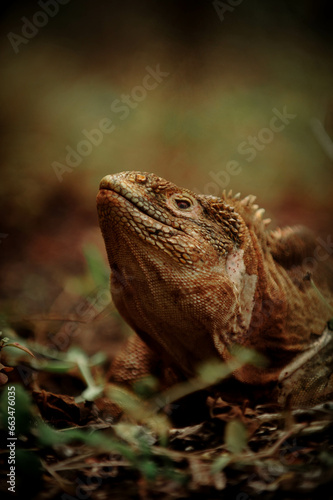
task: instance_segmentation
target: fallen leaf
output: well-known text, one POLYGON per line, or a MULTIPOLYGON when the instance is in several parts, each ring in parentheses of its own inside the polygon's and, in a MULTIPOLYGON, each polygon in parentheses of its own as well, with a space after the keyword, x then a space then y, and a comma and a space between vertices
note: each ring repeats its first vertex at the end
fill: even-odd
POLYGON ((17 342, 10 342, 12 343, 7 343, 3 346, 6 347, 14 347, 23 351, 35 358, 34 354, 30 351, 27 347, 23 346, 17 342))

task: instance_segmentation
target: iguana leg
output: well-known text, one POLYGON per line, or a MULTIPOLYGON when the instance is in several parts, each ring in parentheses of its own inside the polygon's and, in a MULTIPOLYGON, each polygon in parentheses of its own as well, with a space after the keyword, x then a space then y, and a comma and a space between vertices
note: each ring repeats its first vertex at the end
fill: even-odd
MULTIPOLYGON (((125 344, 114 358, 110 369, 107 378, 111 385, 124 386, 131 389, 133 384, 137 381, 150 375, 155 375, 158 359, 144 342, 140 339, 138 335, 134 334, 125 342, 125 344)), ((96 402, 97 406, 106 417, 116 421, 120 419, 123 413, 123 409, 107 397, 104 397, 96 402)))
MULTIPOLYGON (((148 376, 154 376, 159 382, 157 390, 162 392, 167 389, 184 380, 177 372, 177 368, 173 369, 170 363, 152 351, 141 339, 138 335, 134 334, 127 341, 118 355, 114 358, 109 374, 109 380, 111 384, 124 385, 131 388, 135 382, 148 376)), ((174 425, 183 427, 192 423, 193 425, 209 418, 209 411, 206 402, 208 394, 206 391, 198 391, 178 400, 167 412, 174 425)), ((123 411, 119 406, 108 400, 107 407, 107 413, 117 420, 122 417, 123 411)), ((159 403, 165 399, 157 395, 159 403)), ((168 397, 164 402, 168 404, 168 397)))
POLYGON ((154 353, 138 335, 133 334, 126 342, 119 354, 115 356, 108 377, 111 383, 121 384, 131 386, 137 381, 145 377, 152 376, 158 379, 159 383, 159 389, 163 390, 178 382, 180 379, 169 365, 164 362, 158 354, 154 353))
POLYGON ((130 385, 134 382, 146 376, 152 375, 156 370, 157 361, 156 356, 142 340, 135 334, 128 339, 118 355, 115 356, 109 374, 109 378, 110 382, 130 385))

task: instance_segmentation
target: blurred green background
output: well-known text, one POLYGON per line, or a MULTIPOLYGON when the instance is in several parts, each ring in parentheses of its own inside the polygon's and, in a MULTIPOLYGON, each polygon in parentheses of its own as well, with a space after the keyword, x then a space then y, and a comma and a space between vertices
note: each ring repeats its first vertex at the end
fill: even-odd
POLYGON ((249 0, 224 2, 198 1, 113 1, 42 0, 38 2, 2 2, 1 41, 1 99, 0 116, 1 136, 0 233, 1 301, 18 315, 53 310, 56 302, 60 311, 66 302, 61 299, 64 288, 87 294, 90 286, 83 249, 86 244, 97 246, 105 257, 102 239, 99 233, 95 204, 99 181, 104 175, 125 170, 153 171, 181 186, 208 193, 213 179, 221 179, 229 161, 238 161, 241 171, 226 183, 227 189, 255 194, 275 224, 307 223, 325 237, 331 232, 333 161, 333 32, 329 0, 269 1, 249 0), (77 166, 56 175, 54 161, 65 166, 68 149, 77 151, 86 131, 96 129, 105 118, 112 121, 115 130, 105 134, 98 145, 93 145, 77 166), (269 127, 275 109, 297 116, 271 137, 261 130, 269 127), (145 96, 140 89, 148 72, 147 67, 167 73, 145 96), (259 134, 267 143, 260 142, 253 159, 239 151, 240 145, 259 134), (122 113, 110 107, 132 93, 132 107, 122 113))

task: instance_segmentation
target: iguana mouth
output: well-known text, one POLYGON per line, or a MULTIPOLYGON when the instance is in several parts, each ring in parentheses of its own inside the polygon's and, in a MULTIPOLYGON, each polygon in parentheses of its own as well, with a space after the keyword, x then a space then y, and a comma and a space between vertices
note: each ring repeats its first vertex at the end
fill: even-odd
POLYGON ((99 191, 97 198, 98 209, 102 215, 106 222, 112 220, 121 225, 125 225, 134 232, 142 236, 149 241, 149 237, 156 237, 160 236, 169 237, 176 235, 178 233, 177 229, 172 227, 172 222, 165 219, 159 211, 154 211, 149 208, 148 203, 143 201, 141 197, 129 192, 123 192, 113 187, 104 185, 99 191), (115 209, 111 216, 109 208, 111 204, 115 209))

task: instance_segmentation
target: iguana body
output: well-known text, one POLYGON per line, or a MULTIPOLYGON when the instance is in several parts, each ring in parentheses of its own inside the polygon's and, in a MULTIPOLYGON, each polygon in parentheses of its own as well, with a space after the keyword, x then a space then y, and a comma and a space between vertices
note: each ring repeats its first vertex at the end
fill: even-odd
MULTIPOLYGON (((120 313, 138 335, 131 338, 123 353, 114 360, 111 379, 120 382, 131 382, 150 372, 158 373, 166 385, 195 375, 197 365, 216 359, 227 361, 231 358, 230 349, 235 344, 254 349, 265 356, 270 363, 265 369, 246 365, 233 373, 234 378, 246 387, 278 386, 279 377, 285 377, 286 366, 303 356, 301 375, 290 383, 292 389, 273 390, 275 399, 292 398, 294 404, 304 405, 333 396, 332 353, 326 345, 331 345, 330 332, 323 333, 331 315, 328 304, 333 304, 333 269, 331 255, 318 242, 311 232, 301 227, 272 231, 266 229, 268 221, 262 219, 262 213, 251 196, 242 199, 225 194, 220 198, 195 194, 152 174, 137 172, 124 172, 102 178, 97 200, 100 223, 111 268, 111 291, 114 302, 120 313), (299 383, 304 388, 306 376, 311 375, 312 351, 316 341, 321 345, 316 348, 323 357, 326 350, 328 358, 323 366, 324 379, 314 400, 311 395, 299 397, 299 383), (308 273, 327 303, 321 299, 308 278, 308 273)), ((316 372, 321 364, 316 356, 316 372)))

